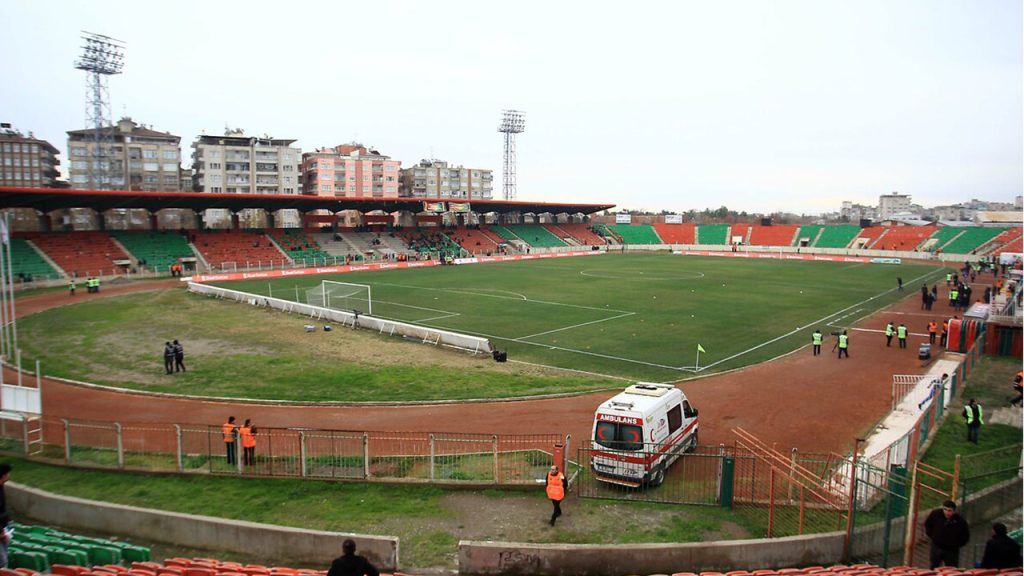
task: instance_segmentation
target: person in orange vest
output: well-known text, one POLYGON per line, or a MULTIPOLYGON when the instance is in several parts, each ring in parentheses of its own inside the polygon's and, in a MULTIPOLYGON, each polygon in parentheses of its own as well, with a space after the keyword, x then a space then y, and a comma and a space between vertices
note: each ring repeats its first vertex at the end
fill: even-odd
POLYGON ((227 422, 222 425, 223 440, 225 444, 226 450, 227 464, 234 465, 237 463, 236 440, 238 433, 237 427, 234 416, 229 416, 227 422))
POLYGON ((254 465, 255 461, 255 456, 256 440, 255 435, 257 431, 255 426, 252 424, 250 419, 246 419, 244 425, 239 429, 241 442, 243 450, 243 464, 250 466, 254 465))
POLYGON ((547 476, 546 493, 553 505, 553 511, 549 523, 553 527, 556 520, 562 513, 560 506, 560 502, 564 499, 565 493, 568 487, 568 482, 564 475, 559 472, 557 465, 552 465, 547 476))
POLYGON ((940 342, 940 346, 946 347, 948 336, 949 323, 949 319, 945 319, 942 324, 942 330, 940 342))
POLYGON ((931 320, 928 324, 929 341, 930 345, 935 343, 938 329, 937 323, 931 320))
POLYGON ((1024 406, 1024 371, 1019 371, 1014 379, 1013 388, 1017 395, 1014 399, 1011 400, 1011 406, 1015 406, 1019 404, 1024 406))

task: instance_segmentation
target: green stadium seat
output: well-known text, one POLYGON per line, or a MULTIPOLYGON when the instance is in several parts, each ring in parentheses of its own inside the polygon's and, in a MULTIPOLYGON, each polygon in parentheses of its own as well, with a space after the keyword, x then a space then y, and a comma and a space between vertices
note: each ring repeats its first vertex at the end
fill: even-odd
POLYGON ((660 245, 664 243, 655 230, 651 225, 633 225, 618 224, 608 226, 608 229, 612 231, 621 238, 624 244, 660 245))
POLYGON ((961 234, 941 248, 943 253, 956 254, 968 254, 973 252, 1003 233, 1007 229, 1003 228, 971 227, 962 229, 961 234))
POLYGON ((729 226, 725 224, 720 224, 716 225, 701 225, 697 227, 697 244, 704 245, 723 245, 727 244, 727 235, 729 226))
POLYGON ((508 230, 532 247, 564 247, 566 244, 542 225, 538 224, 516 224, 505 226, 508 230))
POLYGON ((851 225, 835 225, 833 226, 824 226, 818 240, 813 246, 823 248, 847 248, 861 230, 859 226, 851 225))
POLYGON ((92 564, 119 564, 122 560, 122 556, 121 551, 117 548, 112 546, 94 545, 89 548, 89 559, 92 564))
POLYGON ((180 257, 195 257, 185 236, 177 232, 171 231, 118 231, 111 234, 133 257, 140 261, 145 261, 145 268, 159 272, 167 272, 171 265, 177 263, 180 257))
MULTIPOLYGON (((24 278, 29 280, 42 279, 58 279, 62 275, 42 257, 26 240, 19 238, 11 238, 10 246, 11 250, 11 272, 15 278, 24 278)), ((46 527, 38 527, 44 531, 46 527)))
POLYGON ((44 552, 30 551, 21 551, 9 554, 9 565, 14 568, 26 568, 40 572, 46 572, 49 568, 49 563, 47 556, 44 552))

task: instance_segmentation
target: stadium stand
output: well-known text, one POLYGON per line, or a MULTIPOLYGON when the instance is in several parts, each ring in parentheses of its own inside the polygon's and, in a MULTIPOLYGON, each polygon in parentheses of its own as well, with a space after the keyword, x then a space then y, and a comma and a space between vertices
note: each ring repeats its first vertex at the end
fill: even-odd
POLYGON ((993 254, 1000 254, 1005 252, 1014 253, 1021 253, 1024 245, 1021 228, 1016 227, 1008 230, 993 239, 992 243, 995 247, 992 251, 993 254))
POLYGON ((664 243, 671 244, 675 244, 692 245, 696 243, 696 229, 695 225, 691 223, 681 224, 667 224, 662 223, 653 225, 654 230, 664 243))
POLYGON ((742 223, 739 223, 731 225, 728 239, 730 244, 735 243, 736 236, 741 238, 740 242, 743 244, 748 244, 751 225, 742 223))
POLYGON ((268 235, 289 258, 296 262, 309 261, 333 261, 334 257, 322 249, 315 239, 306 234, 305 230, 296 228, 288 229, 267 229, 268 235))
POLYGON ((576 224, 564 223, 562 224, 545 224, 544 227, 550 232, 567 244, 592 245, 603 245, 607 243, 603 238, 592 231, 588 225, 584 224, 576 224))
POLYGON ((75 231, 71 232, 47 233, 23 232, 23 237, 29 240, 39 248, 67 274, 80 277, 118 273, 121 269, 114 264, 113 260, 130 260, 129 256, 106 233, 97 231, 75 231))
POLYGON ((853 248, 862 248, 867 249, 876 242, 884 235, 888 232, 888 227, 876 226, 872 226, 867 228, 862 228, 859 232, 853 243, 853 248))
POLYGON ((754 225, 751 229, 749 245, 772 246, 791 246, 798 227, 794 225, 776 225, 768 226, 754 225))
POLYGON ((166 231, 116 231, 111 234, 144 268, 160 272, 167 272, 171 265, 177 263, 180 257, 194 257, 194 253, 188 244, 187 238, 178 232, 166 231))
POLYGON ((487 230, 497 235, 505 241, 513 241, 522 240, 518 237, 512 231, 505 227, 500 225, 495 224, 488 227, 487 230))
POLYGON ((946 244, 961 234, 965 228, 945 226, 938 229, 921 244, 921 249, 933 252, 941 248, 946 244))
POLYGON ((462 247, 438 229, 428 229, 416 228, 414 229, 406 229, 398 232, 398 237, 402 238, 408 245, 408 249, 416 252, 423 256, 449 254, 455 256, 460 254, 462 247))
POLYGON ((498 242, 485 232, 486 231, 470 228, 460 228, 449 233, 449 237, 454 241, 458 243, 462 248, 475 255, 484 254, 492 254, 498 251, 498 242))
POLYGON ((817 241, 813 246, 821 248, 847 248, 861 229, 857 226, 851 225, 834 225, 832 226, 824 226, 822 231, 817 241))
POLYGON ((941 247, 942 252, 950 254, 968 254, 973 253, 981 247, 995 238, 1006 229, 1000 228, 974 227, 969 227, 962 230, 962 233, 947 244, 941 247))
POLYGON ((876 250, 888 250, 913 251, 926 239, 936 232, 936 226, 891 226, 884 228, 883 232, 868 248, 876 250))
POLYGON ((10 246, 11 250, 11 272, 14 277, 26 281, 42 279, 58 279, 62 274, 48 263, 26 240, 19 238, 11 238, 10 246))
POLYGON ((807 225, 799 227, 795 237, 794 245, 799 246, 814 246, 823 230, 826 227, 819 225, 807 225))
POLYGON ((260 231, 233 231, 203 232, 197 232, 193 234, 194 239, 193 244, 210 266, 221 268, 226 265, 233 265, 239 268, 273 262, 280 263, 287 259, 284 253, 260 231))
POLYGON ((351 241, 347 240, 344 233, 322 232, 317 233, 312 236, 323 251, 339 260, 360 260, 364 257, 360 249, 354 245, 351 241))
POLYGON ((513 224, 506 227, 532 247, 542 247, 546 248, 563 247, 567 245, 564 242, 540 224, 513 224))
POLYGON ((724 224, 716 225, 698 225, 696 234, 697 244, 706 245, 722 245, 727 244, 727 237, 729 226, 724 224))
POLYGON ((92 566, 97 565, 117 565, 123 562, 148 562, 152 558, 149 548, 133 545, 126 542, 76 535, 44 526, 15 524, 13 536, 9 546, 10 567, 17 569, 23 568, 41 572, 45 572, 58 565, 92 566))
POLYGON ((656 245, 664 243, 651 225, 635 225, 617 224, 615 225, 609 225, 608 229, 621 237, 624 244, 641 244, 656 245))

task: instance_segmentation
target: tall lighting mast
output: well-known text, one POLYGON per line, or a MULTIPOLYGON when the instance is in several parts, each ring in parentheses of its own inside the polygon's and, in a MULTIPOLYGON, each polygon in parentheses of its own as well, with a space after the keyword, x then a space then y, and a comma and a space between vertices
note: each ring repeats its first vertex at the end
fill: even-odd
POLYGON ((525 112, 510 109, 503 111, 503 116, 498 131, 504 134, 503 192, 505 200, 515 200, 517 192, 516 187, 516 160, 515 135, 525 131, 525 112))
POLYGON ((84 43, 79 59, 74 62, 75 68, 87 72, 86 81, 86 125, 94 130, 92 158, 88 172, 90 189, 111 189, 111 180, 105 156, 109 147, 102 144, 111 138, 105 132, 112 123, 110 116, 109 92, 107 82, 109 76, 122 73, 124 58, 124 43, 116 39, 107 36, 82 31, 84 43))

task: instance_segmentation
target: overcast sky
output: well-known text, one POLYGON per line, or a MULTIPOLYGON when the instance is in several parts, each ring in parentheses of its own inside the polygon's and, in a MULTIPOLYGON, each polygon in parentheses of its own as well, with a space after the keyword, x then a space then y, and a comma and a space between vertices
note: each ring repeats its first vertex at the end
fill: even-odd
POLYGON ((124 73, 109 80, 112 112, 181 136, 187 167, 195 135, 222 133, 226 124, 254 134, 296 139, 303 150, 358 140, 409 166, 428 156, 495 171, 495 198, 501 195, 502 137, 497 130, 503 108, 526 111, 526 131, 518 137, 518 199, 614 203, 622 207, 679 211, 722 206, 753 212, 817 213, 837 210, 844 199, 874 206, 880 194, 898 191, 927 206, 976 199, 1011 202, 1022 193, 1022 82, 1022 2, 1018 0, 938 0, 586 2, 200 1, 145 2, 0 0, 0 49, 3 55, 0 119, 66 150, 66 130, 85 128, 85 73, 74 68, 82 29, 124 40, 127 46, 124 73))

